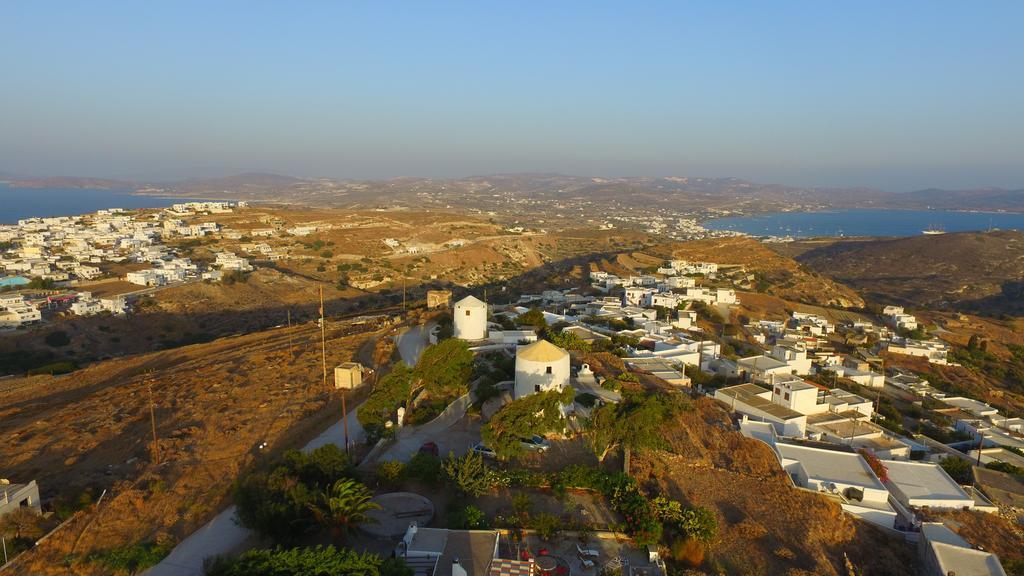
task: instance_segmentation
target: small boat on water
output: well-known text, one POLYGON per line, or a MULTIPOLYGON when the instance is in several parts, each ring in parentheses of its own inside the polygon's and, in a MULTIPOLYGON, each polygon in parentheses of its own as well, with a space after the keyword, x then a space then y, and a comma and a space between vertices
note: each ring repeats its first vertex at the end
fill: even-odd
POLYGON ((927 235, 940 235, 945 234, 945 230, 935 229, 927 229, 922 231, 922 234, 927 235))

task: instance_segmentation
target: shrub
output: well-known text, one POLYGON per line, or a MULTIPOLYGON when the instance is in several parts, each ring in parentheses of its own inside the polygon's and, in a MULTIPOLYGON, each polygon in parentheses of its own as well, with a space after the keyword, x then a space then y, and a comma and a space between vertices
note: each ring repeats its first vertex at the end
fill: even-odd
POLYGON ((865 460, 877 477, 884 482, 888 480, 887 469, 885 465, 870 451, 865 448, 862 448, 857 451, 865 460))
POLYGON ((218 559, 207 572, 207 576, 253 576, 262 575, 285 576, 299 576, 327 574, 342 574, 354 576, 412 576, 413 572, 401 559, 385 559, 379 556, 367 553, 360 553, 349 549, 317 546, 313 547, 286 549, 282 548, 251 550, 234 559, 218 559))
POLYGON ((686 538, 675 541, 670 548, 672 558, 676 561, 693 568, 698 567, 703 564, 705 555, 705 547, 702 542, 693 538, 686 538))
POLYGON ((416 453, 405 467, 405 473, 406 477, 417 480, 431 486, 437 486, 442 480, 442 460, 430 454, 422 453, 416 453))
POLYGON ((55 375, 69 373, 77 369, 77 365, 73 362, 67 361, 62 361, 48 364, 30 369, 27 374, 30 376, 32 375, 47 374, 55 375))
POLYGON ((399 461, 384 461, 379 464, 376 471, 376 477, 379 484, 390 487, 394 487, 400 484, 405 475, 406 464, 399 461))
POLYGON ((447 528, 452 529, 472 530, 475 529, 486 529, 490 527, 490 523, 485 513, 477 507, 472 505, 468 505, 452 512, 448 515, 447 522, 447 528))
POLYGON ((98 551, 90 553, 86 560, 100 565, 112 571, 116 574, 124 574, 129 575, 138 573, 158 563, 170 552, 170 548, 152 543, 137 543, 131 545, 105 550, 98 551))
POLYGON ((683 510, 681 519, 678 524, 679 528, 688 536, 701 542, 706 543, 711 542, 715 537, 717 533, 717 519, 712 511, 703 507, 699 507, 683 510))
POLYGON ((452 454, 442 462, 442 469, 446 479, 458 489, 462 494, 472 496, 480 496, 491 491, 496 486, 496 476, 493 470, 488 467, 480 454, 470 451, 461 457, 456 457, 452 454))
POLYGON ((967 484, 971 482, 972 474, 972 465, 967 461, 961 458, 953 456, 949 456, 940 460, 940 465, 955 481, 961 484, 967 484))
POLYGON ((71 340, 67 333, 63 331, 57 330, 58 331, 51 332, 45 336, 44 340, 46 344, 52 347, 63 347, 70 344, 71 340))
POLYGON ((553 541, 561 530, 562 526, 562 520, 556 515, 546 512, 539 512, 533 516, 531 523, 532 528, 536 530, 541 539, 548 541, 553 541))

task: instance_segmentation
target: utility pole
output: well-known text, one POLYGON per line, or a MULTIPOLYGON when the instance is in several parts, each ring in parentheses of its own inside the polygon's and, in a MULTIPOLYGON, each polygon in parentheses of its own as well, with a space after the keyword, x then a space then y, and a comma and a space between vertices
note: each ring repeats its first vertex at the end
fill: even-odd
POLYGON ((322 342, 322 358, 323 380, 323 385, 326 389, 327 383, 326 349, 326 332, 325 315, 323 297, 323 289, 321 285, 319 288, 320 306, 319 310, 320 314, 320 319, 322 342))
POLYGON ((350 453, 349 452, 349 443, 348 422, 346 400, 346 391, 342 389, 341 394, 342 409, 343 421, 343 429, 345 448, 346 454, 350 453))
POLYGON ((406 278, 403 274, 403 284, 402 303, 403 311, 406 310, 406 278))
POLYGON ((980 467, 981 465, 981 461, 982 451, 984 439, 984 432, 980 431, 978 450, 977 463, 976 465, 980 467))
POLYGON ((292 327, 290 309, 289 307, 287 310, 287 325, 289 345, 290 354, 294 354, 292 335, 291 329, 292 327))
POLYGON ((151 420, 151 428, 153 439, 152 457, 155 465, 160 465, 160 459, 158 441, 155 419, 155 405, 153 397, 152 382, 151 378, 147 380, 147 384, 149 396, 149 405, 151 420))

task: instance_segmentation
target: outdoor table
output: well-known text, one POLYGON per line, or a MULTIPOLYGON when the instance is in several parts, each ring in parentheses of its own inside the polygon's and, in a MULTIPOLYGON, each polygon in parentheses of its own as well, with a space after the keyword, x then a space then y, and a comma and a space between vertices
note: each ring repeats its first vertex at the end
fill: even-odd
POLYGON ((542 574, 549 575, 557 568, 557 562, 555 558, 550 556, 538 556, 536 559, 536 563, 538 568, 542 574))

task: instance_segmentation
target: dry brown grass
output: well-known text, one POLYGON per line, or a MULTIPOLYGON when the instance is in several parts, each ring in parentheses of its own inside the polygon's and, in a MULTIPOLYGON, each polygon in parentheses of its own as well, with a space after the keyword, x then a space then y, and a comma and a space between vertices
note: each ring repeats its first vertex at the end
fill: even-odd
MULTIPOLYGON (((72 556, 71 574, 104 574, 103 570, 80 560, 90 551, 149 541, 173 543, 197 529, 224 506, 230 484, 239 471, 259 457, 258 443, 269 442, 269 453, 304 443, 338 417, 340 398, 322 385, 317 329, 303 325, 290 331, 281 329, 102 363, 63 377, 35 381, 1 395, 3 413, 0 428, 7 439, 3 468, 12 478, 36 478, 45 494, 69 493, 86 486, 110 490, 101 507, 80 513, 66 526, 27 554, 18 568, 29 574, 68 574, 64 560, 72 556), (151 371, 161 466, 152 465, 148 383, 151 371)), ((369 335, 339 336, 332 329, 328 346, 329 366, 352 358, 369 335)))
POLYGON ((688 504, 709 507, 718 517, 719 536, 711 545, 706 567, 716 567, 729 574, 811 574, 846 575, 845 556, 849 557, 858 574, 913 574, 914 554, 901 538, 893 538, 870 525, 845 514, 836 503, 815 494, 792 487, 770 449, 762 443, 744 437, 732 429, 725 409, 714 400, 702 399, 695 402, 695 409, 682 414, 676 426, 666 432, 671 451, 642 455, 634 459, 633 471, 649 489, 665 493, 688 504))

